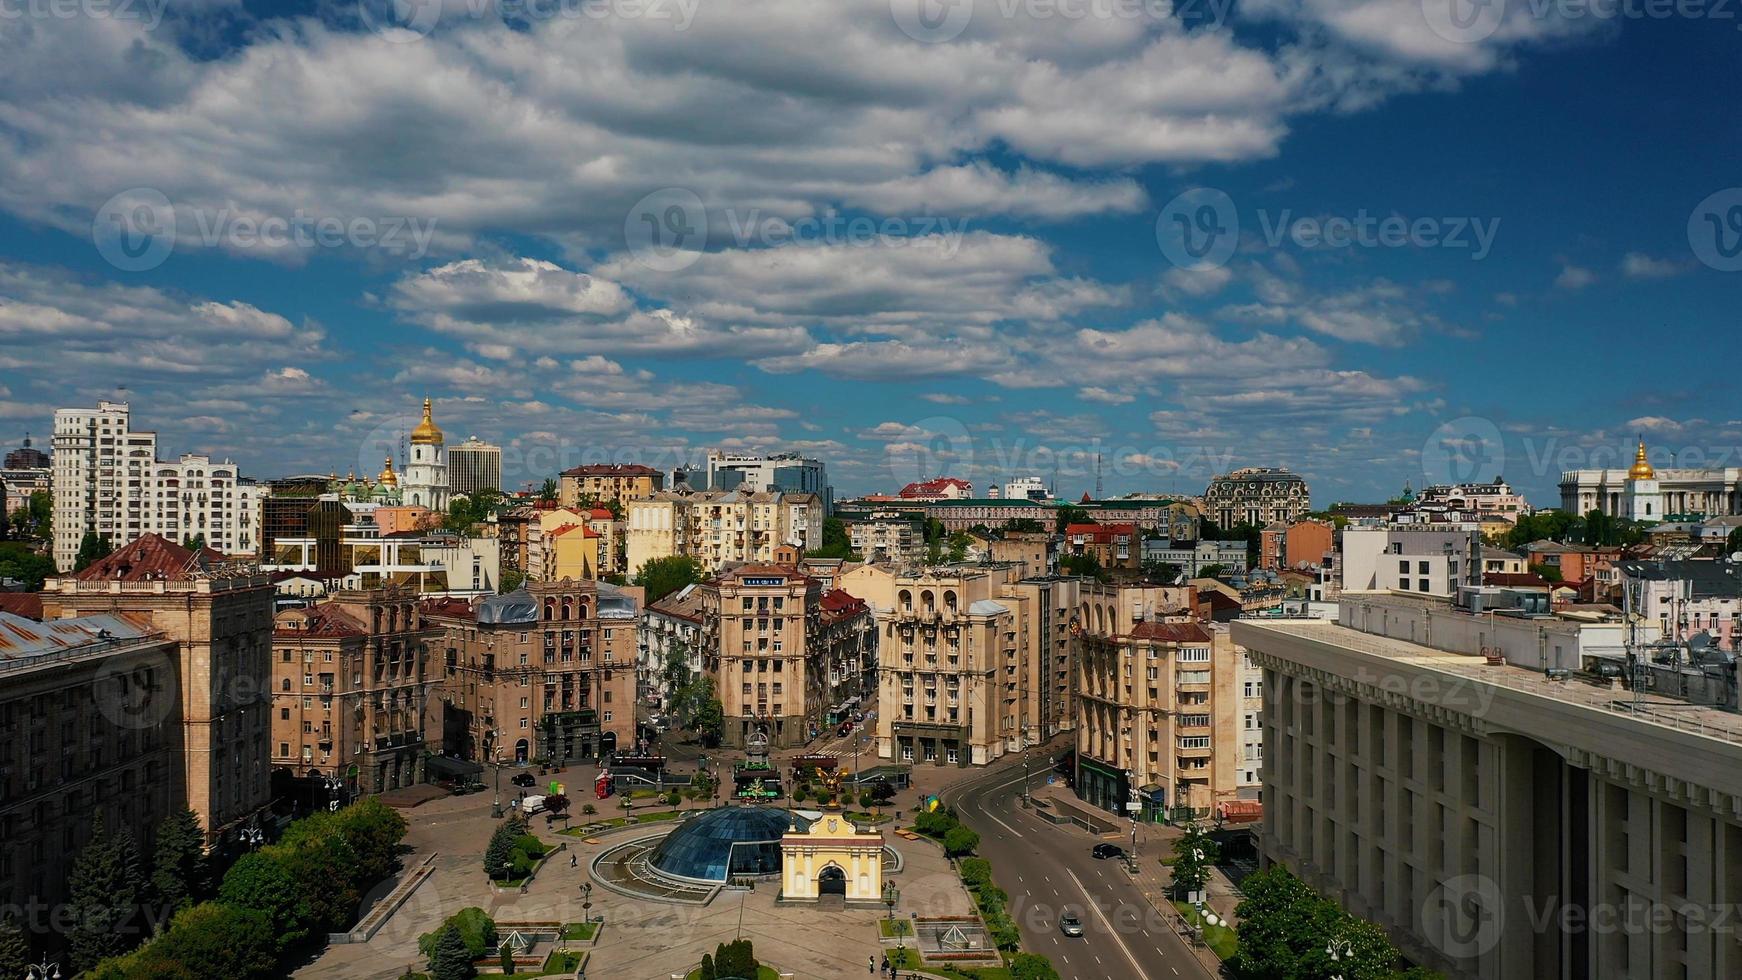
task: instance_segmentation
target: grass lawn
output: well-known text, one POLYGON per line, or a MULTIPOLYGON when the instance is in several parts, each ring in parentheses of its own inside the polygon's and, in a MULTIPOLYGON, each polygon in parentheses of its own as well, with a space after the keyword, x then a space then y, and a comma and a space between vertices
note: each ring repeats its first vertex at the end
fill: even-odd
POLYGON ((563 933, 563 938, 568 940, 591 941, 597 930, 599 924, 591 922, 572 922, 565 925, 563 933))
POLYGON ((912 923, 906 919, 894 919, 884 918, 879 920, 880 936, 887 938, 893 938, 912 935, 912 923))
POLYGON ((546 960, 541 973, 524 973, 515 975, 532 977, 545 976, 572 976, 579 967, 586 957, 585 953, 558 951, 553 951, 546 960))
MULTIPOLYGON (((779 973, 773 968, 766 965, 759 965, 757 976, 756 980, 779 980, 779 973)), ((699 967, 687 974, 687 980, 698 980, 701 972, 699 967)))
MULTIPOLYGON (((557 832, 562 835, 576 837, 585 837, 602 828, 614 828, 628 825, 628 820, 625 816, 610 818, 581 818, 586 820, 585 827, 569 827, 557 832), (585 828, 591 827, 592 831, 585 828)), ((691 811, 670 810, 633 813, 637 825, 677 819, 691 811)))
POLYGON ((1201 927, 1205 942, 1219 958, 1225 961, 1233 956, 1237 948, 1237 934, 1235 930, 1223 925, 1207 925, 1203 924, 1197 910, 1185 902, 1175 901, 1174 905, 1186 920, 1201 927))
POLYGON ((985 967, 958 969, 952 966, 923 961, 917 950, 910 948, 899 948, 890 952, 890 961, 899 969, 920 969, 956 980, 1011 980, 1011 974, 1006 967, 985 967))
POLYGON ((846 818, 857 823, 872 824, 887 822, 893 819, 891 813, 883 813, 875 814, 865 811, 849 810, 844 813, 846 818))

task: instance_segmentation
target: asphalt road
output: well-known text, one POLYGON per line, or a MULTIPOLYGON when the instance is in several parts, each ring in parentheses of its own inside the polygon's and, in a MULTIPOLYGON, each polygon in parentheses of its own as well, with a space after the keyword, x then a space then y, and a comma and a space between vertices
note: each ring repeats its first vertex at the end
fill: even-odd
MULTIPOLYGON (((1077 827, 1052 825, 1019 805, 1024 778, 1021 765, 996 768, 944 794, 944 801, 955 808, 959 819, 982 836, 979 853, 991 862, 995 882, 1009 894, 1011 913, 1021 931, 1024 949, 1049 955, 1063 980, 1214 980, 1136 887, 1117 860, 1095 860, 1089 852, 1100 839, 1077 827), (1086 928, 1083 937, 1066 937, 1057 928, 1060 913, 1073 910, 1086 928)), ((1044 761, 1033 766, 1031 785, 1043 785, 1049 773, 1044 761)))

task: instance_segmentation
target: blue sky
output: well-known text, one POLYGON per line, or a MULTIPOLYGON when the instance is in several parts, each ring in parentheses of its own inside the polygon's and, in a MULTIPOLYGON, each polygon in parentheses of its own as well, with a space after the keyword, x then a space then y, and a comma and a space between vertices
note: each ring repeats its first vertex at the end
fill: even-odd
POLYGON ((54 407, 125 396, 168 451, 232 454, 250 475, 375 468, 425 395, 453 440, 472 433, 507 446, 509 481, 529 481, 581 461, 686 462, 714 447, 802 451, 827 458, 840 493, 888 489, 943 472, 985 483, 1035 472, 1072 497, 1093 486, 1096 454, 1108 492, 1199 492, 1215 470, 1282 464, 1307 475, 1318 503, 1385 497, 1407 481, 1504 475, 1546 505, 1562 467, 1613 464, 1643 432, 1658 463, 1742 465, 1742 417, 1731 384, 1742 215, 1742 135, 1729 108, 1742 36, 1738 15, 1600 18, 1547 0, 1476 9, 1459 0, 1258 0, 1205 24, 1208 0, 1194 0, 1189 23, 1134 0, 1058 7, 1044 0, 761 0, 568 0, 530 8, 512 0, 259 6, 143 0, 123 8, 88 0, 75 17, 18 3, 0 30, 0 437, 47 432, 54 407), (1367 217, 1376 236, 1324 245, 1315 233, 1367 217), (1476 11, 1473 34, 1446 19, 1476 11))

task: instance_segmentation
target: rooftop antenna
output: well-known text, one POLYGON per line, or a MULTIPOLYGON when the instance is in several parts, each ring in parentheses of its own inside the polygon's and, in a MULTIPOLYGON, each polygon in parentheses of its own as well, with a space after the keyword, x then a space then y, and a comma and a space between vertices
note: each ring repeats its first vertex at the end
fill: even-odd
POLYGON ((1103 468, 1102 464, 1103 458, 1102 453, 1097 452, 1096 456, 1095 481, 1095 495, 1096 499, 1101 499, 1103 495, 1103 468))

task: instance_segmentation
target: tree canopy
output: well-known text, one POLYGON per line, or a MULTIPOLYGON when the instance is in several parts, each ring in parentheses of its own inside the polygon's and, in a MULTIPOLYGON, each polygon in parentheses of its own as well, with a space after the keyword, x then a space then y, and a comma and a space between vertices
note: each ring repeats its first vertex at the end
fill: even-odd
POLYGON ((647 560, 634 576, 634 584, 646 589, 646 603, 651 604, 660 600, 686 586, 700 581, 702 576, 701 564, 695 557, 681 555, 675 555, 647 560))

